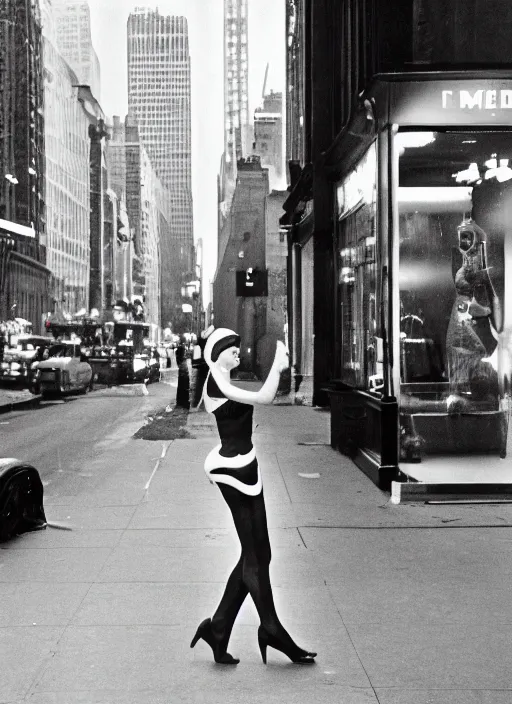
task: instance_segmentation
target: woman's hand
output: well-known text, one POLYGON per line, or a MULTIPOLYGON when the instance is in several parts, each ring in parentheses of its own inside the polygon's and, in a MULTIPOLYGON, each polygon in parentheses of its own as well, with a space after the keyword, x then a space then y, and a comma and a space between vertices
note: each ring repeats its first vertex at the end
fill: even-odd
POLYGON ((281 372, 289 368, 289 351, 282 341, 277 341, 275 358, 274 362, 279 372, 281 372))

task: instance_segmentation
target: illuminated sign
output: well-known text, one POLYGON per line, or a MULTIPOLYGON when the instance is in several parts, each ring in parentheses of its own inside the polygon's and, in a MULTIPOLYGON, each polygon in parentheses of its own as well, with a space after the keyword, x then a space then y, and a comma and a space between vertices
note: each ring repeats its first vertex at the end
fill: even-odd
POLYGON ((499 90, 493 89, 478 89, 474 90, 443 90, 441 94, 442 96, 442 109, 449 109, 457 108, 464 109, 493 110, 500 109, 512 109, 512 90, 508 89, 503 89, 499 90))
POLYGON ((380 121, 389 121, 400 126, 413 126, 458 125, 495 125, 512 126, 512 71, 510 77, 496 78, 437 80, 390 81, 379 84, 374 96, 380 121))

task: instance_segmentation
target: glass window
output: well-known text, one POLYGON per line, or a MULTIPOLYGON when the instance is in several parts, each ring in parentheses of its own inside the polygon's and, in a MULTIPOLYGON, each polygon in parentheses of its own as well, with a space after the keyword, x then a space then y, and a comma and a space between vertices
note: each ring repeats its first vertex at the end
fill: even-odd
POLYGON ((374 143, 355 169, 337 188, 338 222, 338 257, 341 346, 341 380, 349 385, 367 389, 373 387, 378 371, 377 344, 376 259, 376 188, 377 178, 376 147, 374 143))
POLYGON ((511 289, 506 283, 507 240, 512 213, 512 132, 407 132, 396 135, 399 164, 398 200, 400 267, 400 357, 402 444, 402 459, 418 459, 424 453, 463 452, 505 452, 506 422, 505 403, 510 381, 510 365, 506 341, 508 333, 503 319, 511 289))

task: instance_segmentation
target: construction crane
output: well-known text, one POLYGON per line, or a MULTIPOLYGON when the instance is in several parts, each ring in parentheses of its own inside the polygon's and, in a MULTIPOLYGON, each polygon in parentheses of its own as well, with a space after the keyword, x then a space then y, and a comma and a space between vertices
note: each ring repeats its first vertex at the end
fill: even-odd
POLYGON ((265 97, 265 93, 268 76, 269 66, 269 65, 268 61, 266 67, 265 72, 263 85, 262 94, 262 99, 266 98, 265 97))

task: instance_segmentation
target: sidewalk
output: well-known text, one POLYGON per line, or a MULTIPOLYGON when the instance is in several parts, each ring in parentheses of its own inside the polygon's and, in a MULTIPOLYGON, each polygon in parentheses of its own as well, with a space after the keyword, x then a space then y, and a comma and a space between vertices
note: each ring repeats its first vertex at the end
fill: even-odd
POLYGON ((18 389, 14 388, 0 387, 0 414, 9 412, 13 410, 23 410, 35 407, 39 404, 41 397, 42 396, 33 394, 27 389, 18 389))
POLYGON ((263 474, 273 558, 270 569, 279 616, 299 644, 319 652, 316 666, 295 666, 274 649, 268 652, 268 666, 262 665, 256 638, 258 618, 251 600, 247 598, 234 628, 229 650, 242 659, 237 668, 215 666, 209 647, 200 641, 192 651, 188 646, 199 622, 213 612, 239 551, 230 515, 217 488, 207 482, 202 466, 205 455, 218 442, 206 413, 190 414, 187 428, 194 439, 157 442, 128 439, 120 434, 107 438, 94 464, 96 482, 77 496, 46 495, 45 506, 48 521, 68 523, 72 530, 51 529, 27 535, 0 547, 0 657, 0 702, 30 702, 34 704, 260 704, 508 704, 512 699, 510 574, 512 562, 512 506, 393 505, 352 463, 329 447, 329 413, 311 408, 270 406, 256 409, 254 439, 263 474))

